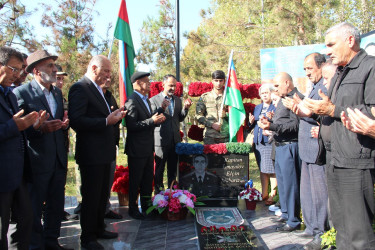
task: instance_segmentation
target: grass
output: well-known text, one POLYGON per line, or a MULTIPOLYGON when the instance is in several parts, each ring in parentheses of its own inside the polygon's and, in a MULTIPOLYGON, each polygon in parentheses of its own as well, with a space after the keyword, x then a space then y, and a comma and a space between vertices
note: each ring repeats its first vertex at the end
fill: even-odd
MULTIPOLYGON (((73 154, 69 156, 68 163, 68 169, 66 186, 65 195, 68 196, 77 196, 76 180, 76 176, 75 167, 76 165, 73 154)), ((260 174, 258 167, 256 163, 254 154, 251 152, 249 162, 249 179, 253 179, 254 187, 261 191, 260 174)), ((117 157, 117 165, 127 165, 127 156, 124 152, 123 143, 121 137, 120 144, 119 153, 117 157)), ((165 180, 164 186, 167 186, 167 181, 166 172, 165 170, 164 177, 164 182, 165 180)), ((71 143, 73 143, 74 137, 75 136, 71 136, 71 143)), ((194 143, 193 141, 189 141, 189 143, 194 143)), ((116 194, 111 194, 114 195, 116 194)))

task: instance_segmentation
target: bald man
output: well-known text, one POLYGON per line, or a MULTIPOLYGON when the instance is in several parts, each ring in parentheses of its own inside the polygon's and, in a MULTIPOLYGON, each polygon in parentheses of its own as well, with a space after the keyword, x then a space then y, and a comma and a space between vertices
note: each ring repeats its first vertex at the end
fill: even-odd
MULTIPOLYGON (((276 109, 273 119, 270 122, 266 117, 261 118, 257 125, 263 129, 267 129, 275 132, 274 136, 276 149, 275 150, 275 171, 278 184, 279 196, 282 214, 281 218, 272 218, 273 222, 285 223, 276 229, 277 231, 284 232, 290 232, 296 230, 300 224, 299 218, 299 210, 295 208, 299 203, 299 189, 300 167, 300 161, 298 153, 298 139, 299 119, 292 111, 286 108, 282 102, 279 102, 276 109)), ((287 97, 291 97, 296 94, 303 98, 303 96, 294 86, 291 76, 288 73, 282 72, 274 77, 274 86, 278 95, 282 98, 287 97)))
POLYGON ((68 109, 71 122, 71 127, 76 131, 76 151, 75 158, 80 170, 82 183, 81 191, 82 197, 82 205, 80 222, 82 230, 81 237, 81 247, 87 249, 105 249, 96 239, 106 239, 117 238, 118 234, 113 232, 106 231, 104 220, 106 205, 108 197, 110 166, 111 162, 115 160, 116 154, 114 131, 114 125, 124 117, 125 113, 123 109, 118 109, 112 112, 110 108, 110 104, 106 101, 102 89, 111 76, 112 64, 105 56, 97 55, 92 58, 88 66, 85 76, 73 85, 69 91, 69 100, 68 109))

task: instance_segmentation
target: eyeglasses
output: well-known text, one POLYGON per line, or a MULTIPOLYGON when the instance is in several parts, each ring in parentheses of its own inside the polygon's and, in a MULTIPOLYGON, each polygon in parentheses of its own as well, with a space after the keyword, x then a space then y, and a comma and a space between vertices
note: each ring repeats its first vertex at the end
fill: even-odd
POLYGON ((13 73, 15 73, 20 74, 23 69, 20 69, 9 66, 10 65, 4 65, 7 67, 11 69, 13 73))

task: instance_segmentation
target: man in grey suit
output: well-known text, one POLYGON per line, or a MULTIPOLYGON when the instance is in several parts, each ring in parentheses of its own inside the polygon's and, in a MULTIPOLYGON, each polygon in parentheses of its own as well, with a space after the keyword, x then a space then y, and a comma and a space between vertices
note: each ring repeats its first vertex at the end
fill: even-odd
MULTIPOLYGON (((321 165, 315 164, 318 155, 319 149, 318 139, 311 137, 311 128, 318 125, 317 121, 311 118, 305 117, 301 117, 299 125, 298 142, 299 155, 302 162, 301 170, 300 193, 301 208, 306 228, 304 231, 294 233, 299 236, 307 238, 314 237, 313 241, 309 242, 305 247, 307 249, 320 249, 321 238, 320 237, 324 232, 327 224, 328 214, 328 197, 326 180, 325 175, 325 165, 321 165)), ((316 100, 321 99, 318 93, 319 89, 326 94, 328 89, 323 85, 322 66, 325 61, 324 55, 317 53, 313 53, 306 56, 304 63, 304 68, 306 75, 313 84, 313 88, 307 97, 316 100)))
POLYGON ((163 86, 164 90, 160 93, 150 98, 151 108, 153 112, 160 108, 164 109, 164 113, 166 120, 159 126, 154 129, 155 147, 155 162, 156 164, 154 180, 156 193, 164 189, 163 180, 165 165, 167 162, 167 168, 168 186, 170 186, 173 180, 176 178, 178 157, 175 151, 175 145, 179 142, 181 142, 180 129, 180 124, 185 118, 192 103, 190 99, 185 100, 184 107, 180 98, 174 95, 176 88, 176 78, 172 75, 166 75, 163 79, 163 86))
POLYGON ((67 168, 67 156, 64 144, 64 137, 63 130, 68 129, 69 124, 69 120, 63 109, 63 99, 61 90, 51 84, 56 81, 56 75, 57 69, 55 65, 56 56, 50 55, 46 50, 38 50, 29 56, 27 60, 28 64, 26 71, 33 74, 34 78, 31 82, 14 89, 14 93, 18 100, 18 106, 28 114, 35 111, 46 110, 50 117, 41 125, 39 129, 30 128, 26 130, 32 175, 32 184, 30 189, 34 218, 30 249, 66 249, 59 245, 58 240, 64 206, 64 188, 66 180, 67 168), (43 212, 43 225, 41 224, 42 216, 43 212))

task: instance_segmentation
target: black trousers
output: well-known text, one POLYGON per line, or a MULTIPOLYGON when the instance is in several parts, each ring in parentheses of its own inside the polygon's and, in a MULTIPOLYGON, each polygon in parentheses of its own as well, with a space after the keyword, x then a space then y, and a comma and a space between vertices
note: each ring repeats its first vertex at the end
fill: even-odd
POLYGON ((375 249, 375 236, 372 228, 372 224, 374 216, 374 197, 373 193, 374 183, 373 177, 374 173, 374 169, 350 169, 337 167, 327 164, 327 180, 330 212, 333 224, 337 231, 336 242, 337 249, 375 249))
POLYGON ((106 164, 92 165, 79 165, 81 175, 82 187, 81 185, 82 204, 80 222, 82 231, 81 236, 81 242, 85 243, 96 240, 98 235, 102 234, 105 227, 104 220, 106 204, 108 200, 109 177, 110 167, 110 163, 106 164))
POLYGON ((16 190, 9 192, 0 192, 0 249, 4 250, 8 249, 8 244, 11 249, 16 249, 25 250, 29 249, 31 234, 33 218, 30 196, 25 181, 22 181, 20 185, 16 190), (7 237, 11 213, 13 219, 16 224, 14 232, 10 232, 10 237, 9 243, 7 237))
POLYGON ((140 194, 142 211, 146 211, 148 207, 148 201, 151 199, 144 196, 150 197, 152 193, 153 171, 153 162, 154 158, 153 155, 149 157, 137 158, 128 156, 129 170, 129 209, 137 209, 137 201, 138 193, 140 194))
POLYGON ((32 203, 34 219, 33 220, 33 227, 30 248, 35 249, 43 248, 46 242, 52 243, 57 243, 58 239, 60 236, 60 230, 63 212, 64 211, 65 193, 64 195, 67 171, 66 167, 62 167, 60 163, 56 161, 54 170, 44 173, 33 173, 33 181, 29 189, 32 203), (42 214, 43 216, 43 225, 42 222, 42 214))
POLYGON ((157 189, 164 189, 163 181, 163 177, 165 168, 165 164, 167 164, 167 169, 168 187, 171 185, 172 181, 176 179, 177 172, 177 168, 178 156, 175 151, 175 145, 173 142, 167 147, 156 147, 155 162, 155 179, 154 177, 155 189, 158 191, 157 189), (159 151, 163 152, 159 155, 158 156, 158 151, 159 151))

